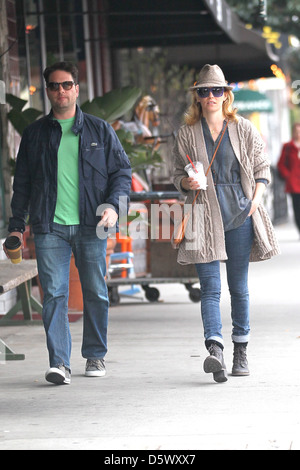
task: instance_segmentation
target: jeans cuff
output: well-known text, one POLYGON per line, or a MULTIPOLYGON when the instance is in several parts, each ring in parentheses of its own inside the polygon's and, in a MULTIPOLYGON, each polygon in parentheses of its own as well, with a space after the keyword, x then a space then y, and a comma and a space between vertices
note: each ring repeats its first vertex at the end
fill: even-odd
POLYGON ((223 350, 224 346, 224 342, 222 337, 216 336, 211 336, 205 340, 205 344, 207 348, 207 344, 213 343, 217 343, 223 350))
POLYGON ((249 333, 248 335, 239 336, 235 335, 232 335, 232 341, 235 343, 248 343, 250 338, 250 337, 249 333))

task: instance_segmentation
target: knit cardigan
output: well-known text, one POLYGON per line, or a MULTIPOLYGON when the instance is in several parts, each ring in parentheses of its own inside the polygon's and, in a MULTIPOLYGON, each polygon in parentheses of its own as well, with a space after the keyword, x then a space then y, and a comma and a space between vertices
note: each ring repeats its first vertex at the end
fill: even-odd
MULTIPOLYGON (((221 213, 210 169, 207 178, 208 190, 201 190, 196 202, 193 207, 184 239, 179 246, 175 246, 172 239, 172 246, 178 249, 177 262, 183 265, 188 264, 203 263, 227 259, 224 230, 221 213)), ((240 165, 241 183, 245 195, 249 200, 253 199, 257 179, 266 179, 269 183, 271 178, 270 165, 265 155, 264 150, 265 145, 256 128, 248 119, 238 116, 237 122, 231 120, 228 125, 229 138, 240 165)), ((199 121, 194 126, 184 125, 179 129, 173 150, 174 166, 173 182, 178 191, 186 196, 184 213, 189 211, 196 193, 195 191, 185 191, 180 184, 182 178, 187 177, 184 167, 189 163, 186 155, 188 154, 192 161, 201 161, 206 172, 209 166, 209 162, 201 122, 199 121)), ((268 214, 261 203, 252 216, 254 235, 254 240, 250 257, 250 261, 259 261, 268 259, 280 253, 274 229, 268 214)), ((175 218, 175 228, 179 221, 175 218)))

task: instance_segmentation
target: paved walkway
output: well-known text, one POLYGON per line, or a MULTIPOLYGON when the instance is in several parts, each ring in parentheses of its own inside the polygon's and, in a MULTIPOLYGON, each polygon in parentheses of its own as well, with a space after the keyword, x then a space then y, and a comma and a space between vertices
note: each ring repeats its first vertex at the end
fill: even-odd
MULTIPOLYGON (((48 449, 159 450, 199 449, 268 450, 300 450, 300 285, 300 242, 293 224, 286 224, 276 228, 281 245, 282 255, 264 263, 251 264, 250 279, 252 322, 252 337, 249 347, 249 360, 251 372, 250 377, 230 377, 226 384, 217 384, 203 370, 202 365, 207 353, 203 344, 199 305, 191 302, 184 287, 179 284, 157 286, 161 292, 160 302, 152 304, 145 300, 124 301, 110 310, 109 349, 106 362, 108 374, 103 378, 87 378, 83 376, 85 362, 80 355, 82 320, 71 324, 73 342, 72 365, 72 384, 68 386, 54 386, 44 381, 44 373, 48 366, 43 326, 26 326, 2 327, 0 336, 16 352, 25 354, 25 361, 14 361, 0 364, 0 449, 48 449)), ((224 278, 222 301, 226 363, 231 370, 232 348, 230 337, 229 299, 224 278)))

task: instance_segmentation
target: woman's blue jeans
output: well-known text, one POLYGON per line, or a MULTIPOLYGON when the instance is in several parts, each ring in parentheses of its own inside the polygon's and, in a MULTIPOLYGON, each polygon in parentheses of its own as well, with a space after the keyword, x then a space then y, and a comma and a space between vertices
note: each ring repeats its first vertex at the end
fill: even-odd
MULTIPOLYGON (((231 298, 232 337, 232 341, 241 343, 248 342, 250 333, 249 316, 248 270, 251 249, 253 242, 253 235, 252 218, 248 217, 244 223, 238 228, 225 232, 225 240, 226 250, 228 258, 226 262, 227 281, 231 298)), ((200 263, 196 265, 201 287, 201 312, 204 330, 204 336, 206 341, 213 340, 218 342, 223 345, 222 326, 220 307, 221 288, 220 265, 220 261, 214 261, 210 263, 200 263)))
POLYGON ((69 278, 70 259, 73 250, 76 265, 79 273, 83 296, 83 326, 82 357, 89 359, 102 359, 107 351, 108 299, 107 288, 105 280, 106 268, 106 239, 102 240, 97 237, 95 228, 77 225, 67 226, 54 223, 52 232, 44 234, 35 234, 35 241, 38 272, 44 295, 43 304, 43 320, 46 333, 50 367, 55 367, 62 365, 70 369, 71 339, 68 316, 69 278))

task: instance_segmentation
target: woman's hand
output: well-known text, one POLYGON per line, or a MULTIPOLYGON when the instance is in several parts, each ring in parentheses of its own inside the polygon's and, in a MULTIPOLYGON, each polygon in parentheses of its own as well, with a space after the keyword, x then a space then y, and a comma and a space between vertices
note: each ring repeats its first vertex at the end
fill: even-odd
POLYGON ((248 215, 249 218, 254 212, 255 212, 259 205, 259 202, 252 200, 252 203, 250 211, 248 215))
POLYGON ((199 189, 199 183, 191 177, 184 177, 181 181, 181 187, 185 190, 187 191, 191 190, 195 190, 195 191, 199 189))
POLYGON ((266 186, 265 184, 261 182, 257 182, 254 194, 250 211, 248 215, 249 217, 255 212, 259 205, 261 201, 263 194, 265 190, 266 186))

